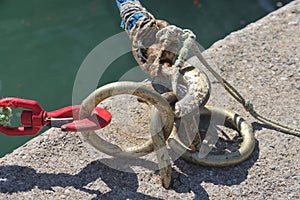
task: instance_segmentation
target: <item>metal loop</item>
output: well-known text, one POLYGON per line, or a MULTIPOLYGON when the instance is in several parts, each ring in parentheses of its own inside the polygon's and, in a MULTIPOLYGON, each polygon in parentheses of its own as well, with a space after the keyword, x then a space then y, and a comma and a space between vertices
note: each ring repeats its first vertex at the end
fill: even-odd
MULTIPOLYGON (((116 82, 104 86, 99 88, 92 93, 82 102, 80 112, 80 119, 87 117, 98 104, 107 98, 115 95, 128 94, 137 96, 143 98, 147 103, 152 105, 156 107, 160 112, 164 119, 166 119, 163 129, 165 140, 169 137, 173 128, 174 120, 174 116, 171 108, 169 104, 160 94, 146 86, 144 83, 128 82, 116 82)), ((99 136, 94 132, 82 132, 84 140, 98 150, 109 155, 117 157, 134 158, 142 156, 148 154, 154 150, 153 141, 150 139, 141 146, 137 146, 123 150, 118 146, 106 141, 99 136)))
POLYGON ((223 155, 213 155, 209 154, 202 158, 200 158, 198 151, 194 152, 184 144, 179 138, 176 127, 175 125, 171 135, 168 140, 168 143, 172 150, 185 159, 196 164, 207 166, 212 166, 221 167, 234 165, 240 163, 249 157, 252 153, 254 149, 255 145, 255 141, 252 126, 247 123, 242 117, 235 113, 230 111, 210 106, 205 107, 200 109, 200 115, 203 116, 203 115, 211 117, 212 113, 221 117, 225 119, 225 121, 233 125, 240 133, 243 139, 243 141, 240 147, 237 151, 231 153, 227 153, 223 155))

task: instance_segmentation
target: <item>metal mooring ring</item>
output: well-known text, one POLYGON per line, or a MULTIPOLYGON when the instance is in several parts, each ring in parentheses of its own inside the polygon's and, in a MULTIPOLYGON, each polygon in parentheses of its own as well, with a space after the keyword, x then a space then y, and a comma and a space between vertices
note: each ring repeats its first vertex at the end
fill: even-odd
MULTIPOLYGON (((171 133, 174 123, 174 116, 171 108, 169 104, 160 94, 146 86, 146 85, 142 83, 130 82, 116 82, 104 86, 99 88, 92 93, 82 102, 80 112, 79 119, 85 118, 90 115, 92 111, 99 103, 108 98, 115 95, 128 94, 137 96, 142 98, 148 103, 156 107, 160 112, 165 120, 165 123, 163 129, 165 139, 167 139, 171 133)), ((136 146, 122 150, 120 147, 107 141, 103 139, 94 132, 82 132, 84 140, 98 150, 109 155, 117 157, 133 158, 143 156, 150 153, 154 150, 153 141, 150 139, 141 146, 136 146)))
MULTIPOLYGON (((175 126, 168 140, 168 143, 172 150, 182 157, 186 160, 200 165, 209 166, 213 166, 220 167, 234 165, 240 163, 246 159, 251 155, 254 150, 255 145, 255 141, 252 126, 247 123, 242 117, 235 113, 231 111, 226 110, 210 106, 206 106, 200 109, 200 116, 207 116, 211 117, 212 115, 217 116, 224 118, 226 122, 228 122, 234 126, 238 130, 241 135, 243 139, 240 148, 236 151, 222 155, 217 155, 207 154, 205 157, 201 158, 198 151, 194 152, 189 148, 180 140, 178 135, 176 126, 175 126)), ((218 125, 223 125, 222 123, 218 125)))

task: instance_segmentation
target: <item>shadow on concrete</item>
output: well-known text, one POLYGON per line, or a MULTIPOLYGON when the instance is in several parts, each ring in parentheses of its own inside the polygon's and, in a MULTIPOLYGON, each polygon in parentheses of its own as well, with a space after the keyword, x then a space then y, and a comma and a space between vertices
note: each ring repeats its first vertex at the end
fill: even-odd
MULTIPOLYGON (((0 166, 0 192, 3 193, 9 194, 29 191, 36 187, 42 190, 47 190, 54 191, 52 187, 58 186, 63 188, 68 187, 73 187, 79 190, 87 193, 97 195, 92 199, 113 199, 120 198, 120 195, 124 195, 124 198, 153 199, 159 199, 137 192, 138 186, 138 181, 137 176, 132 169, 132 173, 119 171, 111 168, 105 165, 99 160, 97 160, 89 164, 77 174, 73 175, 64 173, 55 174, 47 173, 39 173, 34 169, 29 167, 13 165, 9 166, 0 166), (100 178, 110 189, 110 191, 103 194, 98 190, 87 189, 86 186, 100 178)), ((128 172, 130 169, 127 169, 128 172)))
MULTIPOLYGON (((151 199, 159 199, 136 191, 139 185, 137 176, 131 168, 133 166, 141 166, 154 171, 157 163, 140 159, 126 160, 128 165, 120 167, 124 169, 112 169, 107 165, 120 162, 119 158, 112 158, 110 159, 101 159, 90 163, 77 174, 73 175, 64 173, 55 174, 47 173, 39 173, 34 169, 29 167, 13 165, 0 167, 0 192, 10 194, 18 192, 24 192, 29 191, 36 187, 40 189, 54 191, 52 187, 58 186, 64 188, 69 187, 73 187, 79 190, 87 193, 97 195, 92 199, 115 199, 122 195, 126 198, 151 199), (100 178, 111 191, 102 193, 97 189, 88 189, 86 186, 100 178)), ((247 160, 240 164, 232 167, 219 168, 211 167, 205 167, 192 164, 181 159, 174 161, 173 174, 173 183, 170 189, 180 193, 188 193, 193 192, 195 195, 195 199, 209 199, 207 192, 201 185, 202 182, 206 182, 221 185, 234 185, 239 184, 247 178, 249 168, 251 168, 259 156, 258 141, 256 141, 256 146, 253 154, 247 160)))
POLYGON ((225 185, 229 186, 241 184, 245 179, 252 177, 248 177, 248 171, 255 163, 259 156, 259 147, 257 139, 254 151, 248 159, 242 163, 235 166, 223 167, 206 167, 190 163, 186 161, 181 158, 174 161, 174 163, 178 169, 173 169, 173 173, 172 175, 174 179, 172 187, 176 192, 181 193, 185 193, 193 191, 195 195, 195 199, 209 199, 209 197, 204 198, 207 193, 200 184, 203 182, 209 183, 213 183, 215 185, 225 185))
POLYGON ((254 122, 251 124, 254 130, 259 131, 260 131, 264 129, 274 130, 277 131, 277 130, 270 126, 269 125, 257 122, 254 122))

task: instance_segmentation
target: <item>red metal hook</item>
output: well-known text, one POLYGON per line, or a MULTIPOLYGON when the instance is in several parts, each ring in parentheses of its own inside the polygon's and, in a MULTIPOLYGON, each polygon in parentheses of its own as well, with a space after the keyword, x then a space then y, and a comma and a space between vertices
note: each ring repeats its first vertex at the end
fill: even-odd
POLYGON ((70 106, 63 108, 50 112, 46 112, 39 104, 39 103, 33 100, 29 100, 18 98, 4 98, 0 100, 0 107, 5 107, 22 108, 27 109, 22 111, 21 116, 21 122, 22 126, 17 127, 3 126, 0 125, 0 132, 12 136, 26 136, 35 135, 41 130, 43 126, 55 127, 59 127, 63 131, 80 131, 97 130, 103 128, 109 124, 112 117, 110 113, 106 110, 102 108, 96 107, 92 113, 90 117, 80 120, 78 120, 79 113, 80 109, 80 105, 70 106))

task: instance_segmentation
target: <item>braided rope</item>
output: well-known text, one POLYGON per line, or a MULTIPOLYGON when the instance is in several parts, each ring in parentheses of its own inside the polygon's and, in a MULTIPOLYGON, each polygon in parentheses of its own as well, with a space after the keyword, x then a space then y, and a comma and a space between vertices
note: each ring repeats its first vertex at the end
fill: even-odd
POLYGON ((223 78, 215 71, 209 65, 202 55, 201 52, 195 43, 196 36, 189 30, 183 30, 175 26, 168 26, 160 30, 150 31, 146 29, 151 28, 155 28, 155 18, 142 6, 138 0, 117 0, 118 6, 120 10, 123 21, 125 25, 124 27, 131 39, 137 41, 141 38, 149 38, 153 37, 153 33, 157 33, 155 37, 160 40, 162 48, 157 58, 154 63, 159 61, 160 57, 162 53, 167 47, 169 43, 174 42, 173 39, 180 37, 184 40, 183 48, 181 48, 178 58, 174 65, 180 68, 182 64, 185 60, 187 56, 187 53, 190 49, 194 54, 202 63, 217 79, 230 94, 241 104, 242 104, 246 111, 250 113, 254 118, 262 122, 267 125, 271 128, 278 131, 300 137, 300 130, 281 124, 259 114, 254 110, 254 106, 250 102, 245 100, 243 96, 227 81, 223 78), (148 23, 152 21, 154 23, 148 23))
POLYGON ((184 40, 183 46, 180 51, 178 58, 176 61, 175 66, 180 67, 182 63, 186 60, 187 53, 190 49, 193 53, 200 61, 216 78, 223 86, 227 92, 237 100, 244 108, 248 112, 256 119, 261 122, 265 124, 270 128, 281 132, 293 135, 300 137, 300 130, 286 125, 283 125, 264 116, 258 113, 254 108, 253 104, 245 99, 231 84, 218 74, 208 63, 202 55, 200 50, 195 42, 196 38, 193 32, 187 29, 183 30, 177 27, 172 26, 168 26, 158 32, 158 37, 171 37, 169 32, 172 32, 180 37, 184 40))
POLYGON ((254 118, 270 127, 270 128, 281 132, 299 137, 300 137, 300 130, 286 125, 283 125, 264 116, 256 112, 252 103, 248 101, 246 101, 244 97, 227 81, 223 78, 215 71, 211 68, 207 61, 204 58, 201 53, 200 49, 194 44, 190 47, 192 47, 192 50, 195 55, 201 62, 216 78, 223 86, 227 92, 231 94, 244 108, 245 110, 251 114, 254 118))
POLYGON ((131 33, 137 33, 136 28, 139 30, 142 28, 147 28, 143 26, 149 24, 150 21, 155 21, 155 18, 142 6, 138 0, 122 0, 124 1, 117 0, 118 6, 120 10, 120 15, 122 19, 121 27, 125 29, 132 39, 132 36, 136 35, 131 33), (136 27, 135 25, 136 25, 139 20, 139 22, 140 26, 136 27))

